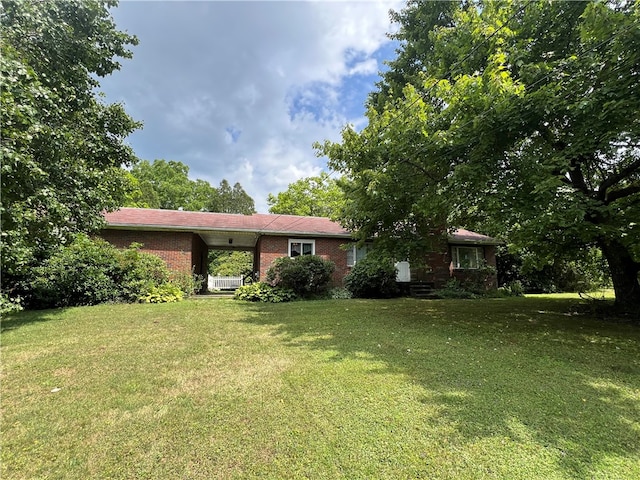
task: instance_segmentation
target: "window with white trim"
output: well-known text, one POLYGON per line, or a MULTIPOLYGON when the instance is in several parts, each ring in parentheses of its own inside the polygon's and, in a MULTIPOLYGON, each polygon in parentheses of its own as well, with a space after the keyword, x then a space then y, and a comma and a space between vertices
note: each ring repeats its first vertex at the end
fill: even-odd
POLYGON ((460 246, 452 246, 451 249, 453 269, 477 269, 481 267, 484 259, 484 252, 482 247, 460 246))
POLYGON ((290 257, 295 257, 303 255, 315 255, 315 240, 303 239, 289 239, 288 248, 288 252, 290 257))
POLYGON ((354 266, 358 262, 365 258, 371 249, 370 245, 366 244, 359 247, 355 244, 348 246, 346 251, 347 255, 347 266, 350 267, 354 266))

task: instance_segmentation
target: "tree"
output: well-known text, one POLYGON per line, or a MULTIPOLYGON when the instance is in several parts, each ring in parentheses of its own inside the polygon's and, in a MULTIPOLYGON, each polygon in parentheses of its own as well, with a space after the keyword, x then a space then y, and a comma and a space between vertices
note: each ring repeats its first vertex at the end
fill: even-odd
POLYGON ((286 191, 278 193, 276 197, 269 193, 267 200, 269 207, 269 212, 275 214, 282 214, 324 217, 336 217, 343 202, 343 192, 338 185, 337 181, 329 176, 325 171, 318 176, 303 178, 289 185, 286 191))
POLYGON ((361 133, 346 127, 340 144, 327 142, 316 147, 330 159, 330 166, 348 176, 346 202, 341 221, 361 236, 378 237, 389 250, 402 246, 416 251, 423 233, 447 225, 462 225, 508 236, 510 242, 535 252, 542 263, 559 253, 575 252, 594 245, 600 248, 610 270, 618 306, 638 309, 640 299, 640 94, 640 2, 601 2, 412 2, 393 17, 402 24, 397 36, 401 43, 398 56, 370 99, 367 127, 361 133))
POLYGON ((205 210, 210 211, 214 208, 217 197, 217 191, 209 183, 202 180, 193 181, 188 177, 189 167, 181 162, 176 161, 156 160, 152 163, 146 160, 138 163, 132 168, 131 173, 136 180, 139 194, 135 197, 135 202, 130 202, 127 206, 140 206, 149 208, 172 209, 176 210, 180 208, 191 211, 205 210))
POLYGON ((123 140, 140 125, 131 119, 120 104, 106 104, 97 97, 98 79, 119 70, 118 57, 131 58, 128 46, 137 44, 137 38, 117 30, 108 9, 117 2, 95 0, 48 2, 25 1, 3 1, 0 16, 3 37, 0 47, 2 125, 1 166, 2 197, 0 202, 2 270, 4 277, 16 278, 25 273, 31 265, 46 257, 52 247, 69 241, 75 232, 87 232, 99 228, 103 221, 102 212, 120 207, 128 187, 127 177, 121 166, 131 164, 135 156, 123 140))
POLYGON ((240 183, 236 182, 233 187, 231 194, 232 202, 232 211, 227 213, 241 213, 246 215, 250 215, 256 213, 254 201, 244 190, 240 183))
POLYGON ((224 276, 247 276, 251 274, 253 269, 253 253, 246 251, 211 250, 209 250, 209 266, 208 270, 210 274, 224 276))
POLYGON ((256 213, 253 199, 247 194, 239 183, 235 183, 233 187, 231 187, 226 179, 222 179, 218 188, 218 202, 215 211, 223 213, 239 213, 247 215, 256 213))
POLYGON ((138 163, 130 170, 135 190, 127 199, 125 206, 147 208, 172 209, 183 209, 189 211, 201 211, 249 214, 255 213, 254 203, 252 198, 245 192, 241 185, 237 182, 232 189, 226 179, 222 181, 218 190, 203 179, 190 180, 189 175, 189 167, 180 161, 168 161, 159 159, 151 162, 145 160, 138 163))

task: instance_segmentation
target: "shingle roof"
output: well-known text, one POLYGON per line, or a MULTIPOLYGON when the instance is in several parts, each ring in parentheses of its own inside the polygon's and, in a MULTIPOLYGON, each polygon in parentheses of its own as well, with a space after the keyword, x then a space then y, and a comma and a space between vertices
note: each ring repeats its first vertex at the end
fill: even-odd
POLYGON ((105 217, 109 228, 160 229, 200 231, 202 230, 269 233, 274 234, 290 234, 324 236, 351 237, 350 233, 338 224, 327 218, 269 214, 257 214, 249 215, 153 209, 131 208, 123 208, 117 211, 106 213, 105 217))
POLYGON ((448 239, 449 243, 462 243, 475 244, 496 245, 502 243, 494 238, 474 232, 464 229, 457 229, 448 235, 448 239))
MULTIPOLYGON (((155 209, 133 208, 122 208, 118 211, 106 213, 105 217, 109 228, 119 229, 154 230, 209 231, 223 231, 244 232, 287 235, 300 235, 334 237, 351 237, 350 233, 337 223, 327 218, 272 214, 257 214, 249 215, 155 209)), ((501 243, 493 238, 463 229, 458 229, 448 235, 449 243, 488 244, 496 244, 501 243)))

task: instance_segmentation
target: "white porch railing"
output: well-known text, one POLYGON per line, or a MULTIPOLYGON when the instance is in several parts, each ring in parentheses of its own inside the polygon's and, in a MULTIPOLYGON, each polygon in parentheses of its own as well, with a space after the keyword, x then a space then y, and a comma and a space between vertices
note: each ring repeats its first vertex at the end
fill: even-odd
POLYGON ((243 276, 214 276, 208 275, 208 290, 216 290, 235 289, 243 285, 243 276))

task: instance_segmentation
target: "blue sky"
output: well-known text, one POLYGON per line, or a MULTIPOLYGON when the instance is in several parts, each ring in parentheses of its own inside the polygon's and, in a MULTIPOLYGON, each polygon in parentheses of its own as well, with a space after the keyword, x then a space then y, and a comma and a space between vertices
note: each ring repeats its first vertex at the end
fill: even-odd
POLYGON ((393 1, 253 2, 241 1, 229 2, 211 1, 189 2, 169 1, 133 2, 123 1, 112 12, 118 28, 138 36, 140 43, 133 50, 133 60, 123 60, 121 70, 100 81, 108 102, 122 102, 130 115, 144 123, 144 128, 131 135, 128 140, 139 158, 147 160, 161 159, 181 161, 190 167, 190 178, 202 178, 216 187, 223 178, 232 183, 239 182, 254 199, 258 212, 267 213, 266 195, 285 190, 290 182, 326 171, 326 159, 316 157, 312 144, 326 139, 339 140, 339 131, 347 124, 364 126, 364 102, 384 67, 383 61, 394 58, 394 46, 385 35, 395 27, 389 21, 388 9, 402 9, 402 2, 393 1))

